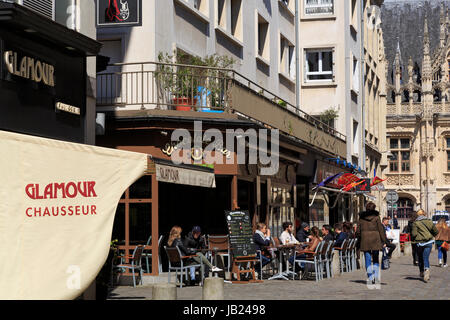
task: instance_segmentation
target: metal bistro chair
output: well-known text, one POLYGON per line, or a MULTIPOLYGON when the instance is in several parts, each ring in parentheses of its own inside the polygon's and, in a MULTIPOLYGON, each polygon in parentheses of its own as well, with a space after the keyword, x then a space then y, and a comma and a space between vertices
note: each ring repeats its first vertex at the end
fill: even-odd
POLYGON ((343 253, 344 253, 348 244, 347 241, 349 240, 345 239, 342 244, 342 247, 334 247, 334 250, 340 252, 338 253, 339 255, 340 273, 343 273, 344 266, 343 253), (345 250, 344 249, 345 247, 345 250))
POLYGON ((224 257, 227 257, 227 271, 230 272, 231 262, 231 256, 230 251, 229 240, 228 235, 208 235, 208 248, 211 253, 210 258, 211 263, 217 266, 217 256, 221 256, 223 260, 223 264, 225 267, 225 262, 224 257))
POLYGON ((133 286, 136 287, 135 271, 138 271, 140 276, 140 282, 142 285, 142 266, 141 262, 142 254, 144 247, 143 245, 138 245, 134 250, 132 255, 130 256, 122 256, 121 258, 121 262, 119 265, 115 265, 113 269, 128 269, 132 271, 133 279, 133 286), (122 263, 124 258, 129 258, 131 261, 131 263, 122 263))
POLYGON ((186 280, 188 276, 189 269, 193 267, 196 268, 200 268, 201 278, 201 283, 203 286, 204 274, 204 270, 203 263, 197 264, 191 264, 185 265, 185 260, 189 258, 195 257, 195 255, 191 256, 182 256, 182 255, 178 247, 169 247, 163 246, 167 254, 168 258, 169 265, 168 270, 168 283, 170 283, 171 275, 171 271, 175 271, 176 275, 176 278, 178 278, 178 271, 180 271, 180 289, 183 285, 183 276, 186 271, 186 280))
POLYGON ((335 252, 334 247, 335 243, 334 239, 333 241, 329 241, 330 244, 329 247, 327 254, 327 269, 328 267, 330 277, 333 278, 334 276, 333 272, 332 263, 335 252))
MULTIPOLYGON (((147 273, 150 273, 149 262, 149 257, 151 262, 152 254, 153 253, 147 252, 145 252, 149 250, 145 249, 144 250, 142 254, 142 257, 145 258, 146 264, 146 269, 147 273)), ((151 244, 151 242, 152 236, 150 235, 145 246, 150 246, 151 244)))
MULTIPOLYGON (((150 267, 149 269, 150 264, 149 263, 149 259, 151 262, 152 254, 153 253, 145 252, 146 251, 145 249, 141 257, 144 257, 146 261, 146 269, 147 273, 150 273, 150 267)), ((158 255, 158 269, 159 273, 163 273, 162 272, 161 256, 159 253, 158 255)), ((163 236, 162 234, 159 238, 158 243, 158 251, 160 254, 160 246, 163 236)), ((151 244, 151 242, 152 236, 150 235, 147 242, 145 246, 150 246, 151 244)))
POLYGON ((340 254, 341 269, 341 273, 348 272, 349 272, 348 265, 348 260, 347 262, 348 254, 349 250, 348 249, 351 243, 351 239, 347 239, 343 242, 342 246, 342 250, 340 251, 341 255, 340 254))
POLYGON ((354 239, 351 252, 351 263, 352 271, 358 270, 357 269, 357 264, 356 260, 357 256, 356 250, 357 252, 357 245, 358 239, 354 239))
MULTIPOLYGON (((295 274, 295 267, 297 263, 301 266, 301 263, 309 264, 313 264, 315 269, 315 274, 316 282, 318 282, 321 278, 321 272, 319 272, 320 264, 319 266, 320 253, 324 243, 322 240, 317 246, 314 252, 310 251, 306 251, 307 254, 312 254, 312 256, 302 259, 298 260, 296 259, 297 251, 294 251, 294 262, 293 271, 295 274)), ((305 264, 305 269, 307 269, 306 266, 305 264)))
POLYGON ((323 272, 326 272, 327 276, 327 278, 330 278, 329 266, 328 261, 328 253, 330 249, 330 247, 332 243, 331 241, 324 241, 319 257, 319 263, 321 275, 321 276, 323 280, 323 272))

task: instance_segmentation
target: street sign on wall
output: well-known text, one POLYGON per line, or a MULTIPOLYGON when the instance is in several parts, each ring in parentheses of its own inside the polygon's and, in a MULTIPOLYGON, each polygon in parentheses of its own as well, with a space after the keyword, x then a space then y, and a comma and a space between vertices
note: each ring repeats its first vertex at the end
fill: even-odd
POLYGON ((387 192, 386 197, 386 201, 389 203, 394 203, 398 201, 399 197, 398 198, 398 193, 395 191, 391 190, 387 192))
POLYGON ((142 25, 142 0, 97 0, 96 8, 97 22, 97 27, 109 27, 132 26, 138 26, 142 25))

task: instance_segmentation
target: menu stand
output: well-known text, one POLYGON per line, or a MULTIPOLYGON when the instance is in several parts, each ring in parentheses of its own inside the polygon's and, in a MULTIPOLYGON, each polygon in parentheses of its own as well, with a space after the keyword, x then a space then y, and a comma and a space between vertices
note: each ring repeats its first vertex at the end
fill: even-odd
POLYGON ((260 283, 264 282, 262 280, 258 280, 256 279, 255 268, 255 263, 259 262, 259 261, 256 257, 256 256, 251 255, 253 256, 241 256, 233 257, 232 272, 237 274, 237 281, 233 280, 230 282, 235 283, 260 283), (252 279, 245 281, 241 280, 241 273, 251 273, 252 277, 252 279), (241 270, 241 264, 242 264, 245 263, 248 265, 245 270, 245 268, 241 270))

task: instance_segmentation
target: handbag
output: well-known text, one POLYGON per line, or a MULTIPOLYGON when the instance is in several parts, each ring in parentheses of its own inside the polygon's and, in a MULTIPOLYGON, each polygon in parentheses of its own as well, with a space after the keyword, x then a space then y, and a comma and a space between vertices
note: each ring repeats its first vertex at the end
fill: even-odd
POLYGON ((382 261, 382 265, 381 263, 382 270, 386 270, 390 268, 390 261, 387 255, 386 249, 383 250, 382 261))
POLYGON ((449 243, 445 241, 444 241, 441 246, 441 249, 447 251, 448 251, 449 247, 449 243))

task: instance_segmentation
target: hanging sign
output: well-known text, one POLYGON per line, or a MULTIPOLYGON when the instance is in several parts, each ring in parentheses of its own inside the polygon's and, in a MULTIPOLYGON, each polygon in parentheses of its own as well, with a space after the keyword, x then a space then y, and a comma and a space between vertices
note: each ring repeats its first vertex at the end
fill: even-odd
POLYGON ((122 26, 138 26, 142 25, 142 0, 97 0, 96 10, 97 18, 97 26, 101 27, 122 26))

